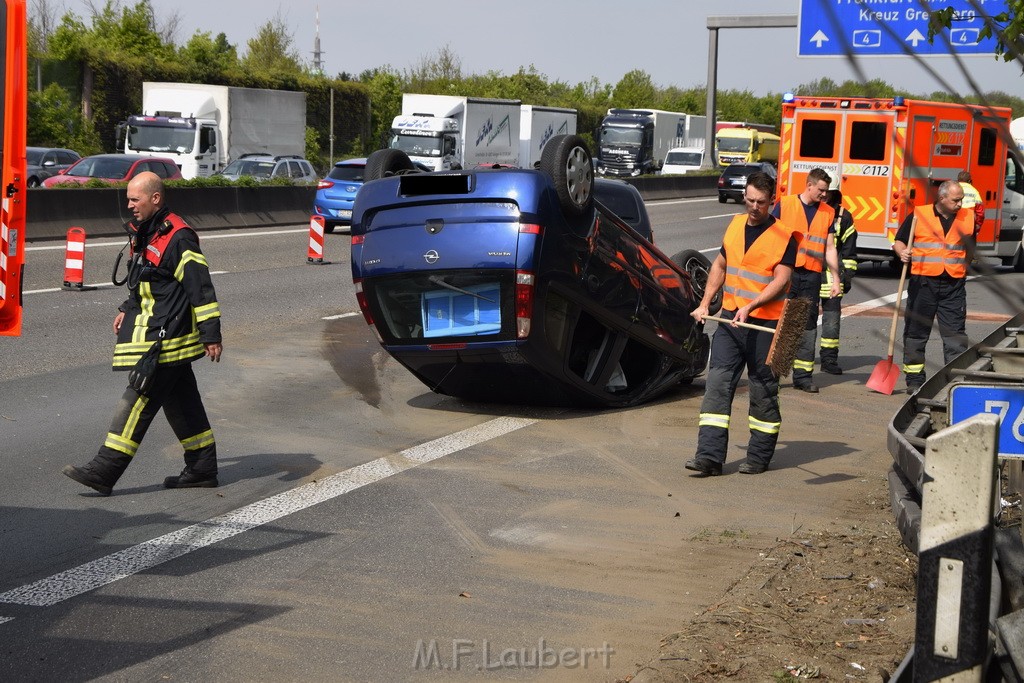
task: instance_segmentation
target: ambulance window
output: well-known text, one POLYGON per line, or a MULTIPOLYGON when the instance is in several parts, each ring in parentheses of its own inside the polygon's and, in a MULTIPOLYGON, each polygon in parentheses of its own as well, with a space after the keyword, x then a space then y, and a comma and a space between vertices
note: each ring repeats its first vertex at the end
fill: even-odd
POLYGON ((983 166, 991 166, 995 165, 996 145, 997 139, 995 130, 988 128, 983 128, 979 131, 981 132, 978 155, 978 165, 983 166))
POLYGON ((887 130, 888 126, 885 122, 854 121, 851 128, 850 148, 849 155, 851 159, 866 161, 885 161, 886 144, 889 137, 887 130))
POLYGON ((799 153, 802 158, 814 158, 831 159, 835 158, 836 122, 832 120, 819 120, 809 119, 803 121, 801 125, 800 146, 799 153))

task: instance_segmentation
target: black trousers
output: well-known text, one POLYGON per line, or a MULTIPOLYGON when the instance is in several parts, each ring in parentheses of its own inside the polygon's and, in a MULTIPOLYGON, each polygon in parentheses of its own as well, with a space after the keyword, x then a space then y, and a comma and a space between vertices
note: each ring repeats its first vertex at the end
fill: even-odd
MULTIPOLYGON (((745 368, 749 383, 749 397, 748 426, 751 432, 746 459, 759 464, 768 464, 774 454, 782 421, 778 396, 778 379, 765 363, 773 336, 768 333, 721 323, 715 331, 712 342, 708 376, 699 419, 697 458, 724 463, 727 455, 731 409, 736 389, 745 368)), ((751 318, 750 322, 774 328, 778 322, 751 318)), ((733 318, 735 311, 722 311, 721 317, 733 318)))
POLYGON ((134 457, 151 423, 161 408, 171 427, 183 447, 185 463, 197 472, 215 474, 217 470, 215 439, 198 388, 191 364, 174 366, 161 366, 157 369, 149 395, 143 396, 130 387, 126 388, 111 423, 111 427, 99 452, 113 458, 134 457))
POLYGON ((801 268, 794 269, 791 279, 789 298, 803 298, 810 299, 813 305, 809 307, 808 317, 793 364, 793 384, 809 384, 812 380, 816 347, 818 308, 817 304, 820 299, 822 273, 801 268))
POLYGON ((910 278, 903 340, 904 348, 904 359, 903 368, 908 386, 918 386, 925 382, 925 351, 933 323, 937 319, 943 347, 944 362, 948 363, 967 349, 968 339, 965 329, 966 321, 966 295, 965 278, 954 278, 947 276, 925 276, 915 275, 910 278))

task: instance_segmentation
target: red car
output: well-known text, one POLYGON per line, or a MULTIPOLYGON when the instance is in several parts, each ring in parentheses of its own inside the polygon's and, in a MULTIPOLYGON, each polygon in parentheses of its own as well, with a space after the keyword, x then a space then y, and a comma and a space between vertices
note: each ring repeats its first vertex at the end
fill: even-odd
POLYGON ((66 170, 43 181, 42 187, 50 187, 64 183, 84 184, 90 180, 97 179, 112 184, 128 181, 143 171, 152 171, 165 180, 182 179, 181 171, 172 160, 167 158, 121 154, 101 154, 82 158, 66 170))

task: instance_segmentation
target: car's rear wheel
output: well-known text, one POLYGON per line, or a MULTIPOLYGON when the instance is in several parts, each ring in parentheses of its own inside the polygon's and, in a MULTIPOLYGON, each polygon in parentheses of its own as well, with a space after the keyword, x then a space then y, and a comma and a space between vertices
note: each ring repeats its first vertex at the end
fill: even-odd
POLYGON ((569 218, 581 216, 590 210, 592 205, 594 180, 592 159, 583 139, 575 135, 563 135, 554 137, 548 142, 543 151, 540 163, 541 170, 551 176, 563 213, 569 218))
POLYGON ((389 148, 372 152, 367 159, 364 174, 365 180, 369 181, 400 174, 404 172, 416 170, 414 165, 406 153, 400 150, 389 148))
MULTIPOLYGON (((695 250, 684 250, 672 256, 672 261, 683 270, 689 274, 694 289, 697 296, 702 298, 706 291, 711 266, 711 262, 702 254, 695 250)), ((713 298, 709 307, 709 313, 714 316, 722 307, 722 291, 720 290, 713 298)))
POLYGON ((27 179, 27 187, 32 188, 39 187, 41 184, 40 180, 34 176, 27 179))
POLYGON ((726 195, 719 193, 718 198, 719 203, 723 203, 723 204, 727 202, 727 198, 726 195))

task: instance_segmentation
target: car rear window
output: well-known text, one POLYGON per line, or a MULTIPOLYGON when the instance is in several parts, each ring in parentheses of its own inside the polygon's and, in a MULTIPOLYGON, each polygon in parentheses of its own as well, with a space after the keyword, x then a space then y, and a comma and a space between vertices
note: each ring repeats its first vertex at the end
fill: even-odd
POLYGON ((355 181, 360 182, 364 181, 365 171, 365 166, 359 165, 346 165, 342 166, 335 166, 329 173, 328 178, 333 180, 348 181, 355 181))

